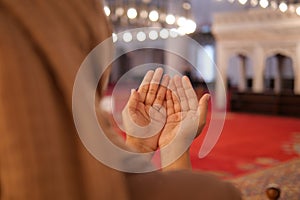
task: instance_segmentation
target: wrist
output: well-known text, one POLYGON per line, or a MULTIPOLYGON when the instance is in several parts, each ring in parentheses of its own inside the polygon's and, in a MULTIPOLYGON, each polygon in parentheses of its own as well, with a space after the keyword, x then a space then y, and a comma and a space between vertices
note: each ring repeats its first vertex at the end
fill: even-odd
POLYGON ((172 170, 187 169, 191 169, 190 154, 190 147, 191 143, 188 141, 180 141, 175 139, 172 142, 165 146, 160 149, 161 163, 162 169, 163 171, 172 170))
POLYGON ((146 158, 147 162, 151 162, 153 156, 155 152, 151 148, 146 146, 142 144, 138 141, 134 141, 134 139, 126 139, 125 144, 129 147, 131 151, 135 153, 144 154, 144 158, 146 158))
POLYGON ((126 141, 127 142, 125 142, 127 146, 131 148, 134 152, 139 153, 143 153, 154 152, 155 150, 150 147, 146 145, 143 142, 142 143, 140 139, 135 139, 135 138, 130 136, 129 138, 127 135, 126 141))
POLYGON ((192 167, 190 159, 190 153, 188 148, 182 155, 181 155, 176 159, 173 162, 169 163, 169 159, 167 154, 161 154, 162 170, 165 171, 177 170, 188 169, 192 169, 192 167))

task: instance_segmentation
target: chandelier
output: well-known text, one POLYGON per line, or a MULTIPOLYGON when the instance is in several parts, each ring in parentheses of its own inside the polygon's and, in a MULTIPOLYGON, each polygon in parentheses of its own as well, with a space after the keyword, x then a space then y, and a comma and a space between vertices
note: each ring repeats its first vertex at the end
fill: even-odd
MULTIPOLYGON (((284 13, 287 12, 295 13, 300 16, 300 0, 228 0, 230 3, 234 3, 236 1, 240 4, 243 5, 253 7, 270 8, 275 10, 279 10, 284 13)), ((218 0, 220 1, 222 0, 218 0)))
POLYGON ((191 3, 187 1, 184 1, 177 5, 175 4, 177 8, 174 8, 174 1, 172 5, 166 0, 163 1, 159 0, 106 0, 104 4, 104 11, 106 15, 109 19, 113 25, 114 31, 118 32, 130 29, 145 27, 156 27, 161 28, 165 30, 171 30, 179 35, 191 34, 195 32, 197 28, 196 22, 192 19, 191 12, 191 3), (173 6, 171 10, 170 6, 173 6))

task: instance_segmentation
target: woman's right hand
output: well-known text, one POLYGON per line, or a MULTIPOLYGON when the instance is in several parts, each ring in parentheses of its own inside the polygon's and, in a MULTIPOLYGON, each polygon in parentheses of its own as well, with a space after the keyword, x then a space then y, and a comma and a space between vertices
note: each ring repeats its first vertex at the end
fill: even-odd
POLYGON ((185 76, 181 78, 177 75, 170 81, 166 96, 167 120, 165 125, 161 133, 158 144, 161 151, 161 156, 162 166, 166 169, 184 169, 191 168, 189 153, 189 148, 192 142, 202 131, 206 123, 206 118, 208 107, 208 103, 210 96, 206 93, 199 101, 189 79, 185 76))

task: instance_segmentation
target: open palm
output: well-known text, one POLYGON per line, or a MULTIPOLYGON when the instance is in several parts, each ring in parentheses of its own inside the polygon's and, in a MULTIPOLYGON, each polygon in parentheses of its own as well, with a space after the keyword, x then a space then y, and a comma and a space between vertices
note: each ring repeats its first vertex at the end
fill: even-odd
POLYGON ((169 76, 165 76, 162 78, 163 71, 160 67, 154 71, 149 71, 145 76, 138 91, 132 90, 130 98, 127 104, 122 113, 123 121, 127 135, 126 143, 132 146, 140 152, 144 152, 155 151, 158 147, 158 141, 160 133, 164 126, 166 121, 166 110, 163 104, 169 80, 169 76))
POLYGON ((166 74, 162 79, 163 70, 159 68, 154 71, 149 71, 145 76, 138 91, 134 90, 131 91, 131 95, 127 104, 122 113, 123 121, 126 133, 127 133, 126 143, 135 149, 139 152, 151 152, 164 147, 170 144, 175 147, 182 146, 189 146, 193 140, 202 130, 206 121, 207 105, 208 95, 204 95, 198 103, 197 97, 188 77, 179 78, 181 77, 176 76, 171 80, 166 74))
POLYGON ((204 95, 198 103, 197 97, 188 78, 186 77, 180 78, 179 76, 175 76, 170 82, 166 96, 167 120, 165 125, 161 133, 158 144, 160 148, 162 148, 169 144, 177 137, 177 141, 180 141, 181 145, 189 145, 198 134, 201 133, 206 121, 207 101, 208 95, 204 95))

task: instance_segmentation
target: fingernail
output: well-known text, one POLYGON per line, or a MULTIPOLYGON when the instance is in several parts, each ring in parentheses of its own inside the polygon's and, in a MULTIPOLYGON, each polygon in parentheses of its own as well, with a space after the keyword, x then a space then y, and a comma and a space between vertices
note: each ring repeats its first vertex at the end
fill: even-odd
POLYGON ((189 77, 185 75, 181 78, 184 79, 190 80, 189 79, 189 77))
POLYGON ((166 74, 163 76, 163 80, 170 80, 170 79, 169 75, 166 74))
POLYGON ((135 89, 131 89, 131 96, 136 90, 135 89))
POLYGON ((209 95, 208 93, 207 101, 209 101, 211 97, 210 93, 209 95))

